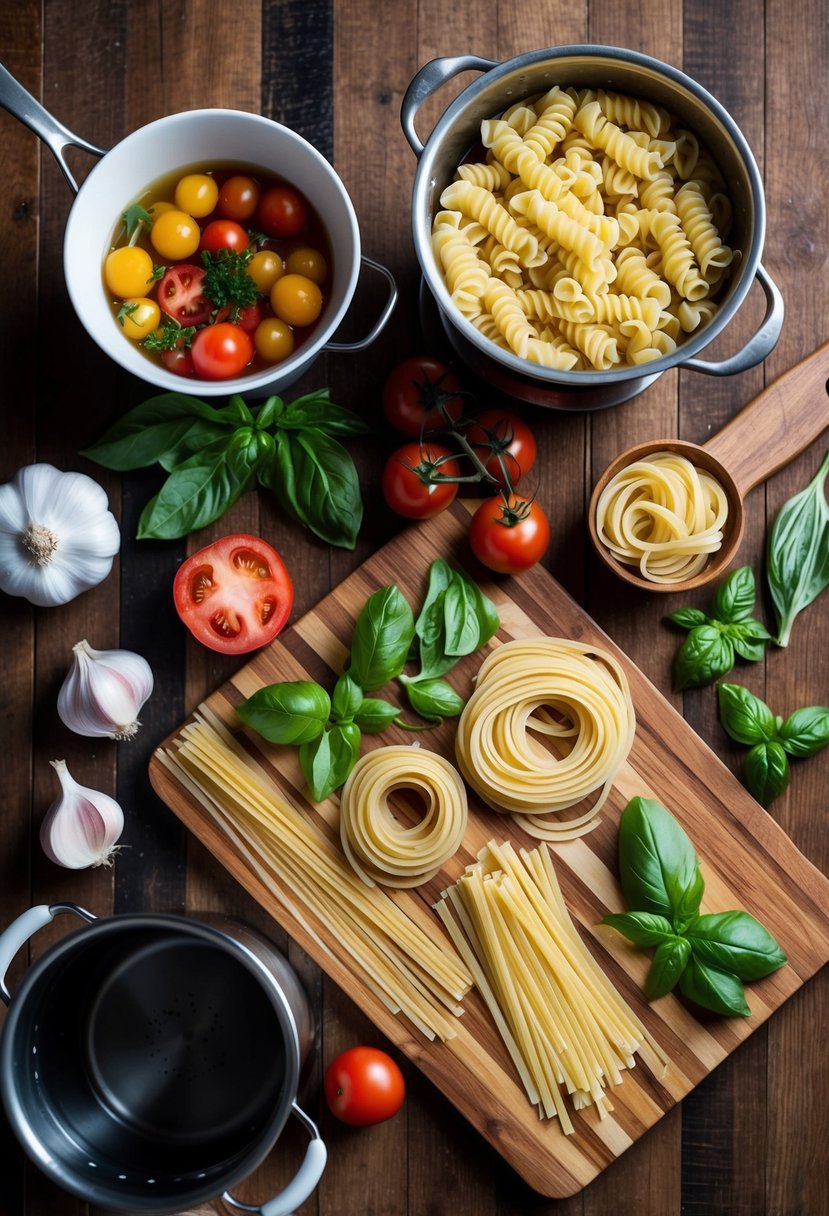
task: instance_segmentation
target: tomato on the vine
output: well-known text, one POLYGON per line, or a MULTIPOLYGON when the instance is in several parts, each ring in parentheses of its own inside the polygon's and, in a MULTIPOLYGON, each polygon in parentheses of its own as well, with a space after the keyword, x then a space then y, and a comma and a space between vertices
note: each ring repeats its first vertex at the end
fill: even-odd
POLYGON ((229 219, 220 219, 209 222, 202 232, 199 247, 200 251, 207 251, 214 254, 223 249, 241 252, 249 246, 249 238, 245 229, 238 223, 229 219))
POLYGON ((183 326, 198 326, 207 322, 213 306, 209 298, 204 294, 203 287, 205 272, 201 267, 188 263, 180 263, 169 267, 159 282, 157 293, 158 302, 162 310, 183 326))
POLYGON ((385 500, 395 512, 411 519, 424 519, 438 514, 451 504, 458 492, 458 483, 447 478, 456 478, 461 474, 455 454, 442 445, 412 442, 401 446, 390 455, 385 465, 382 480, 382 489, 385 500))
POLYGON ((239 325, 229 322, 217 322, 198 331, 192 341, 191 353, 196 373, 206 379, 218 380, 231 378, 240 374, 253 357, 255 349, 252 337, 239 325))
POLYGON ((173 590, 176 611, 183 622, 197 639, 212 650, 228 654, 243 654, 265 645, 278 634, 288 619, 293 603, 293 584, 280 555, 264 540, 252 534, 232 534, 219 539, 187 558, 176 573, 173 590))
POLYGON ((546 514, 535 500, 526 500, 514 493, 507 495, 497 495, 484 501, 477 509, 470 524, 469 541, 473 553, 482 564, 499 573, 516 574, 526 570, 537 563, 547 550, 550 542, 550 527, 546 514))
POLYGON ((514 489, 535 464, 537 453, 536 441, 528 425, 514 413, 501 409, 490 409, 476 415, 465 435, 478 458, 502 490, 514 489))
POLYGON ((354 1047, 343 1052, 332 1061, 326 1070, 324 1081, 326 1100, 330 1110, 340 1120, 352 1126, 366 1126, 382 1122, 397 1113, 405 1099, 405 1082, 398 1065, 387 1053, 373 1047, 354 1047))
POLYGON ((448 366, 429 356, 416 356, 406 360, 393 369, 383 387, 383 410, 390 425, 403 434, 416 437, 446 426, 448 421, 454 423, 460 418, 463 408, 460 385, 448 366))

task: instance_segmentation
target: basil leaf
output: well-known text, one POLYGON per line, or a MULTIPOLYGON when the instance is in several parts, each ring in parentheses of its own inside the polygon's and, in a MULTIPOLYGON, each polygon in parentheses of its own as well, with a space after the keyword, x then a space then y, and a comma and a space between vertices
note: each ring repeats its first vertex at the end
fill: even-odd
POLYGON ((193 421, 178 441, 173 444, 157 458, 158 462, 165 471, 171 472, 179 465, 204 448, 221 439, 229 440, 229 434, 222 426, 210 421, 197 419, 193 421))
POLYGON ((414 622, 410 606, 396 585, 392 584, 371 595, 358 616, 354 631, 349 669, 353 677, 364 691, 372 692, 400 674, 406 661, 414 630, 414 622))
POLYGON ((274 457, 258 470, 259 481, 275 493, 281 505, 294 518, 305 525, 321 539, 332 545, 354 549, 363 511, 357 472, 350 455, 337 441, 314 427, 298 431, 278 430, 274 457))
POLYGON ((781 967, 787 962, 787 957, 775 939, 761 923, 745 911, 731 911, 722 913, 700 915, 687 930, 685 935, 697 959, 710 966, 732 973, 745 982, 765 977, 781 967))
POLYGON ((331 711, 329 694, 320 685, 310 681, 294 681, 274 684, 261 688, 237 707, 237 713, 242 721, 271 743, 288 744, 303 744, 318 738, 322 733, 331 711))
MULTIPOLYGON (((315 427, 329 436, 350 437, 363 435, 369 433, 370 429, 366 422, 351 410, 336 404, 330 400, 329 391, 325 389, 299 398, 288 405, 278 416, 274 416, 273 420, 278 428, 298 430, 315 427)), ((259 426, 267 425, 259 419, 259 426)))
POLYGON ((457 658, 473 652, 479 644, 480 631, 475 602, 467 580, 455 572, 451 581, 444 594, 443 601, 445 628, 445 649, 447 657, 457 658))
POLYGON ((712 608, 714 616, 722 622, 731 623, 740 621, 751 615, 756 599, 756 588, 754 575, 750 566, 744 566, 731 572, 719 586, 713 599, 712 608))
POLYGON ((648 1001, 656 1000, 672 991, 681 977, 691 956, 691 947, 684 937, 674 937, 671 939, 660 943, 655 950, 650 969, 644 987, 644 995, 648 1001))
POLYGON ((719 1014, 727 1015, 749 1016, 751 1011, 745 1000, 743 985, 737 976, 710 966, 699 959, 692 952, 686 966, 679 979, 680 990, 687 999, 704 1008, 719 1014))
POLYGON ((829 743, 829 708, 820 706, 812 706, 799 709, 783 722, 778 731, 778 739, 781 745, 788 754, 798 757, 807 757, 813 755, 829 743))
POLYGON ((352 724, 337 724, 325 729, 316 739, 302 744, 299 749, 300 765, 307 782, 312 800, 319 803, 344 783, 359 757, 361 737, 360 728, 352 724))
POLYGON ((777 730, 775 716, 766 704, 742 685, 723 683, 718 686, 718 698, 720 717, 724 729, 736 742, 746 745, 751 745, 774 738, 777 730))
POLYGON ((444 559, 436 558, 430 565, 427 593, 415 626, 416 634, 423 640, 429 630, 435 626, 429 624, 434 619, 430 612, 437 598, 447 590, 453 579, 454 571, 444 559))
POLYGON ((221 425, 222 421, 217 410, 198 399, 179 393, 167 393, 150 398, 126 413, 91 447, 82 450, 80 454, 109 469, 117 471, 127 471, 150 466, 176 447, 198 419, 221 425))
POLYGON ((708 623, 708 618, 705 613, 698 609, 691 607, 685 607, 677 610, 668 615, 665 620, 673 623, 682 628, 689 630, 696 626, 708 623))
POLYGON ((622 913, 612 913, 603 917, 601 923, 615 929, 634 944, 641 947, 650 947, 658 945, 667 939, 673 939, 675 935, 670 921, 665 916, 643 911, 631 911, 622 913))
POLYGON ((697 914, 704 889, 704 882, 693 845, 674 817, 658 802, 637 796, 629 802, 622 814, 619 832, 619 858, 621 882, 627 904, 632 910, 656 913, 670 920, 678 933, 697 914))
POLYGON ((347 671, 336 681, 331 700, 332 716, 335 721, 352 721, 364 699, 362 689, 347 671))
POLYGON ((445 717, 458 717, 463 710, 465 702, 446 680, 434 678, 422 680, 410 680, 402 678, 412 709, 422 717, 428 720, 439 722, 445 717))
POLYGON ((361 731, 367 734, 375 734, 381 732, 394 723, 398 719, 400 711, 398 707, 376 698, 363 698, 357 711, 354 716, 354 724, 359 727, 361 731))
POLYGON ((146 505, 139 520, 137 538, 175 539, 214 522, 246 491, 252 479, 252 470, 247 461, 249 440, 238 432, 229 438, 217 441, 177 466, 168 477, 158 494, 146 505))
POLYGON ((778 622, 777 644, 782 647, 787 646, 795 618, 829 585, 829 504, 826 499, 824 485, 829 469, 829 451, 817 472, 806 488, 783 504, 770 530, 767 551, 767 579, 778 622))
POLYGON ((259 407, 255 414, 256 425, 261 428, 268 428, 272 427, 281 413, 284 409, 284 404, 283 399, 276 395, 272 395, 259 407))
POLYGON ((787 789, 790 773, 787 756, 779 742, 773 741, 756 744, 748 753, 745 760, 745 776, 748 789, 762 806, 766 807, 787 789))
POLYGON ((763 625, 752 617, 742 621, 731 624, 726 627, 726 635, 732 643, 735 652, 747 661, 760 661, 764 658, 766 641, 770 640, 770 635, 763 625))
POLYGON ((674 665, 674 685, 676 691, 707 686, 732 669, 734 662, 734 651, 731 641, 715 624, 693 626, 677 654, 674 665))

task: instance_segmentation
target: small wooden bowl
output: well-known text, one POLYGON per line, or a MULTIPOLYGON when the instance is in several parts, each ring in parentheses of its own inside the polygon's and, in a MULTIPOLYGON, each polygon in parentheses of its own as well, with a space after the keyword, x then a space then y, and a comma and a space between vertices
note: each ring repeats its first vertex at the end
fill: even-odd
POLYGON ((620 579, 651 592, 685 592, 721 576, 737 553, 744 531, 744 496, 797 456, 829 426, 829 342, 779 377, 733 418, 719 433, 702 446, 674 439, 648 441, 625 450, 609 464, 596 483, 589 505, 588 526, 590 537, 598 556, 620 579), (611 478, 627 466, 660 451, 669 451, 686 457, 700 470, 709 473, 720 483, 728 498, 728 512, 721 549, 711 555, 705 567, 690 579, 658 584, 643 578, 636 568, 618 562, 598 536, 596 513, 599 497, 611 478))

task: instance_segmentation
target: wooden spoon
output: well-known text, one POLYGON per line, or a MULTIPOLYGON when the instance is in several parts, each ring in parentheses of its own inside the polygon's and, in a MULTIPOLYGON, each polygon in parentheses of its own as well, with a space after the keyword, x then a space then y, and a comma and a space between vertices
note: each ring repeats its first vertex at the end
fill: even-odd
POLYGON ((743 500, 751 490, 794 459, 829 426, 829 342, 777 378, 703 446, 675 439, 648 441, 625 450, 608 465, 596 484, 589 504, 588 524, 591 540, 599 556, 616 575, 633 585, 649 591, 664 592, 687 591, 719 577, 735 556, 743 535, 745 518, 743 500), (598 536, 596 513, 599 497, 611 478, 633 462, 647 459, 660 450, 684 455, 696 467, 711 474, 723 488, 729 502, 721 549, 711 555, 704 569, 687 580, 658 584, 642 577, 637 568, 623 564, 614 557, 598 536))

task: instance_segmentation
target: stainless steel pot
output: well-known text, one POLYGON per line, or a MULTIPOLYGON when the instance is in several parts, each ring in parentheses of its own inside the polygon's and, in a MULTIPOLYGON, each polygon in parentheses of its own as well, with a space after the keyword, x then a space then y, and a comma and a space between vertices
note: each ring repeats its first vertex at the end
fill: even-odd
POLYGON ((500 63, 476 56, 443 57, 427 63, 412 80, 402 102, 400 123, 419 161, 413 186, 412 224, 415 249, 426 286, 437 304, 443 329, 456 352, 478 375, 509 395, 538 404, 568 410, 595 409, 617 404, 638 394, 672 366, 715 375, 737 374, 758 363, 772 351, 782 327, 784 309, 781 294, 761 263, 766 218, 762 184, 749 144, 724 107, 698 83, 670 65, 631 50, 593 45, 577 45, 537 50, 500 63), (716 316, 672 353, 642 367, 628 367, 605 372, 565 372, 535 366, 488 341, 454 306, 431 248, 431 226, 443 189, 449 184, 459 163, 480 139, 480 123, 522 99, 546 92, 554 85, 604 88, 649 100, 665 107, 693 131, 712 154, 727 182, 735 220, 730 242, 743 252, 716 316), (766 297, 766 314, 757 332, 736 355, 715 363, 694 357, 725 328, 757 279, 766 297), (416 116, 422 103, 445 83, 466 70, 484 72, 450 104, 423 144, 415 129, 416 116))
POLYGON ((300 1069, 314 1037, 310 1008, 294 971, 271 943, 243 925, 226 919, 140 914, 98 919, 74 904, 52 904, 28 909, 0 935, 0 996, 9 1006, 0 1041, 0 1091, 11 1126, 29 1156, 54 1182, 92 1204, 121 1212, 174 1213, 219 1196, 233 1207, 267 1216, 287 1216, 316 1188, 327 1154, 315 1124, 295 1102, 300 1069), (228 1190, 255 1169, 273 1147, 292 1112, 312 1137, 303 1162, 288 1188, 259 1207, 235 1200, 228 1190), (27 939, 61 912, 75 913, 87 923, 42 954, 11 998, 4 978, 11 960, 27 939))

